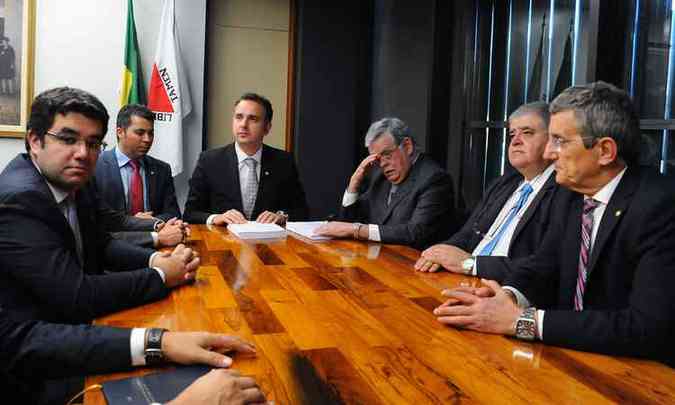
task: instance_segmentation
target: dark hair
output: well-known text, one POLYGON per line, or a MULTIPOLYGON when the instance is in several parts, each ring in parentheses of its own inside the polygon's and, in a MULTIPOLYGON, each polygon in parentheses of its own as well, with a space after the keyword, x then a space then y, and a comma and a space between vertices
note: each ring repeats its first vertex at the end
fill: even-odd
POLYGON ((127 104, 121 108, 117 115, 116 127, 119 128, 127 129, 131 123, 131 117, 136 116, 142 118, 154 123, 154 116, 153 112, 144 105, 136 104, 127 104))
POLYGON ((265 111, 265 115, 264 118, 267 123, 271 123, 273 116, 273 111, 271 102, 265 97, 255 93, 244 93, 234 104, 235 108, 241 101, 246 100, 255 102, 261 105, 265 111))
POLYGON ((573 86, 566 89, 551 102, 549 110, 551 114, 567 111, 574 111, 577 127, 581 135, 589 138, 584 140, 584 146, 588 149, 594 145, 597 139, 604 137, 610 137, 616 142, 618 150, 617 155, 627 164, 637 163, 640 155, 641 141, 638 116, 631 100, 626 92, 606 82, 599 81, 585 85, 573 86))
POLYGON ((25 141, 26 150, 30 153, 30 146, 28 140, 28 133, 32 132, 36 134, 42 144, 44 139, 46 133, 53 124, 54 118, 57 114, 79 113, 90 119, 97 121, 101 124, 104 135, 107 131, 109 116, 105 107, 100 100, 90 93, 80 89, 65 87, 59 87, 44 91, 37 96, 33 101, 27 125, 27 135, 25 141))

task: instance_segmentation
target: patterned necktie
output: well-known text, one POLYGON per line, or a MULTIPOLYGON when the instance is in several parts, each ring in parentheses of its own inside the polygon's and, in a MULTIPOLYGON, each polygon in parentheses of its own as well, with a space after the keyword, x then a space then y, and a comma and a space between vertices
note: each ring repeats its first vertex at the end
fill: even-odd
POLYGON ((132 172, 129 187, 129 211, 130 215, 134 215, 139 212, 144 212, 143 184, 140 172, 140 163, 136 160, 130 160, 129 163, 132 168, 132 172))
POLYGON ((511 209, 507 217, 499 228, 496 234, 489 243, 485 245, 478 255, 480 256, 490 256, 496 247, 499 241, 510 224, 524 205, 533 190, 532 186, 528 182, 520 189, 520 196, 515 205, 511 209))
POLYGON ((584 200, 581 229, 581 244, 578 267, 578 275, 574 301, 574 307, 575 311, 583 311, 583 300, 587 279, 587 266, 590 253, 592 231, 594 222, 593 212, 600 202, 591 198, 589 198, 584 200))
POLYGON ((258 161, 248 156, 244 161, 247 172, 247 180, 245 186, 245 192, 242 198, 244 213, 247 219, 252 220, 252 216, 258 191, 258 182, 256 170, 258 161))
POLYGON ((75 200, 74 196, 71 194, 65 199, 60 203, 61 207, 73 233, 75 241, 77 255, 81 265, 84 266, 83 255, 83 244, 79 226, 79 221, 77 215, 75 200))

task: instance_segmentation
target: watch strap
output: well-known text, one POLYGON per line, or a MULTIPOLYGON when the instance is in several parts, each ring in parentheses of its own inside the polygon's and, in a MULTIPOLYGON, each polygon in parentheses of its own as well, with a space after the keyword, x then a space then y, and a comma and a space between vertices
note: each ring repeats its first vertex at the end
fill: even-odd
POLYGON ((164 357, 162 349, 162 341, 163 335, 168 329, 156 328, 149 328, 146 330, 145 349, 144 353, 145 355, 146 365, 152 366, 160 364, 164 362, 164 357))

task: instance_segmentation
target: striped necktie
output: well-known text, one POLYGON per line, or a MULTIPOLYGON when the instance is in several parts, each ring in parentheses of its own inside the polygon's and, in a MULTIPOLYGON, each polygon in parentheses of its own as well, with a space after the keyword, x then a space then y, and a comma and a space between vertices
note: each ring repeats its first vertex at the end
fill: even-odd
POLYGON ((594 222, 593 212, 600 202, 591 198, 589 198, 584 200, 581 229, 581 244, 578 267, 578 275, 574 301, 574 307, 575 311, 583 311, 583 298, 587 281, 587 268, 590 252, 592 231, 594 222))
POLYGON ((256 200, 258 188, 258 182, 256 169, 258 162, 254 158, 248 157, 243 161, 247 170, 247 180, 245 186, 245 192, 243 196, 243 207, 244 213, 247 219, 252 220, 254 219, 252 217, 256 200))

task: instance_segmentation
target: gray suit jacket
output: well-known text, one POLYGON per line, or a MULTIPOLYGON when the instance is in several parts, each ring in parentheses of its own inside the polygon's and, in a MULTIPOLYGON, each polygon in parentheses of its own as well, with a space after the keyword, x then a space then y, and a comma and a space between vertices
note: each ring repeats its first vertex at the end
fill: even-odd
POLYGON ((356 221, 379 225, 381 242, 409 245, 421 249, 450 236, 453 230, 454 218, 453 189, 451 176, 445 172, 429 157, 422 154, 418 158, 404 182, 400 184, 389 205, 386 204, 392 184, 385 177, 379 168, 374 169, 367 190, 360 195, 356 203, 341 209, 340 218, 345 220, 356 221))

